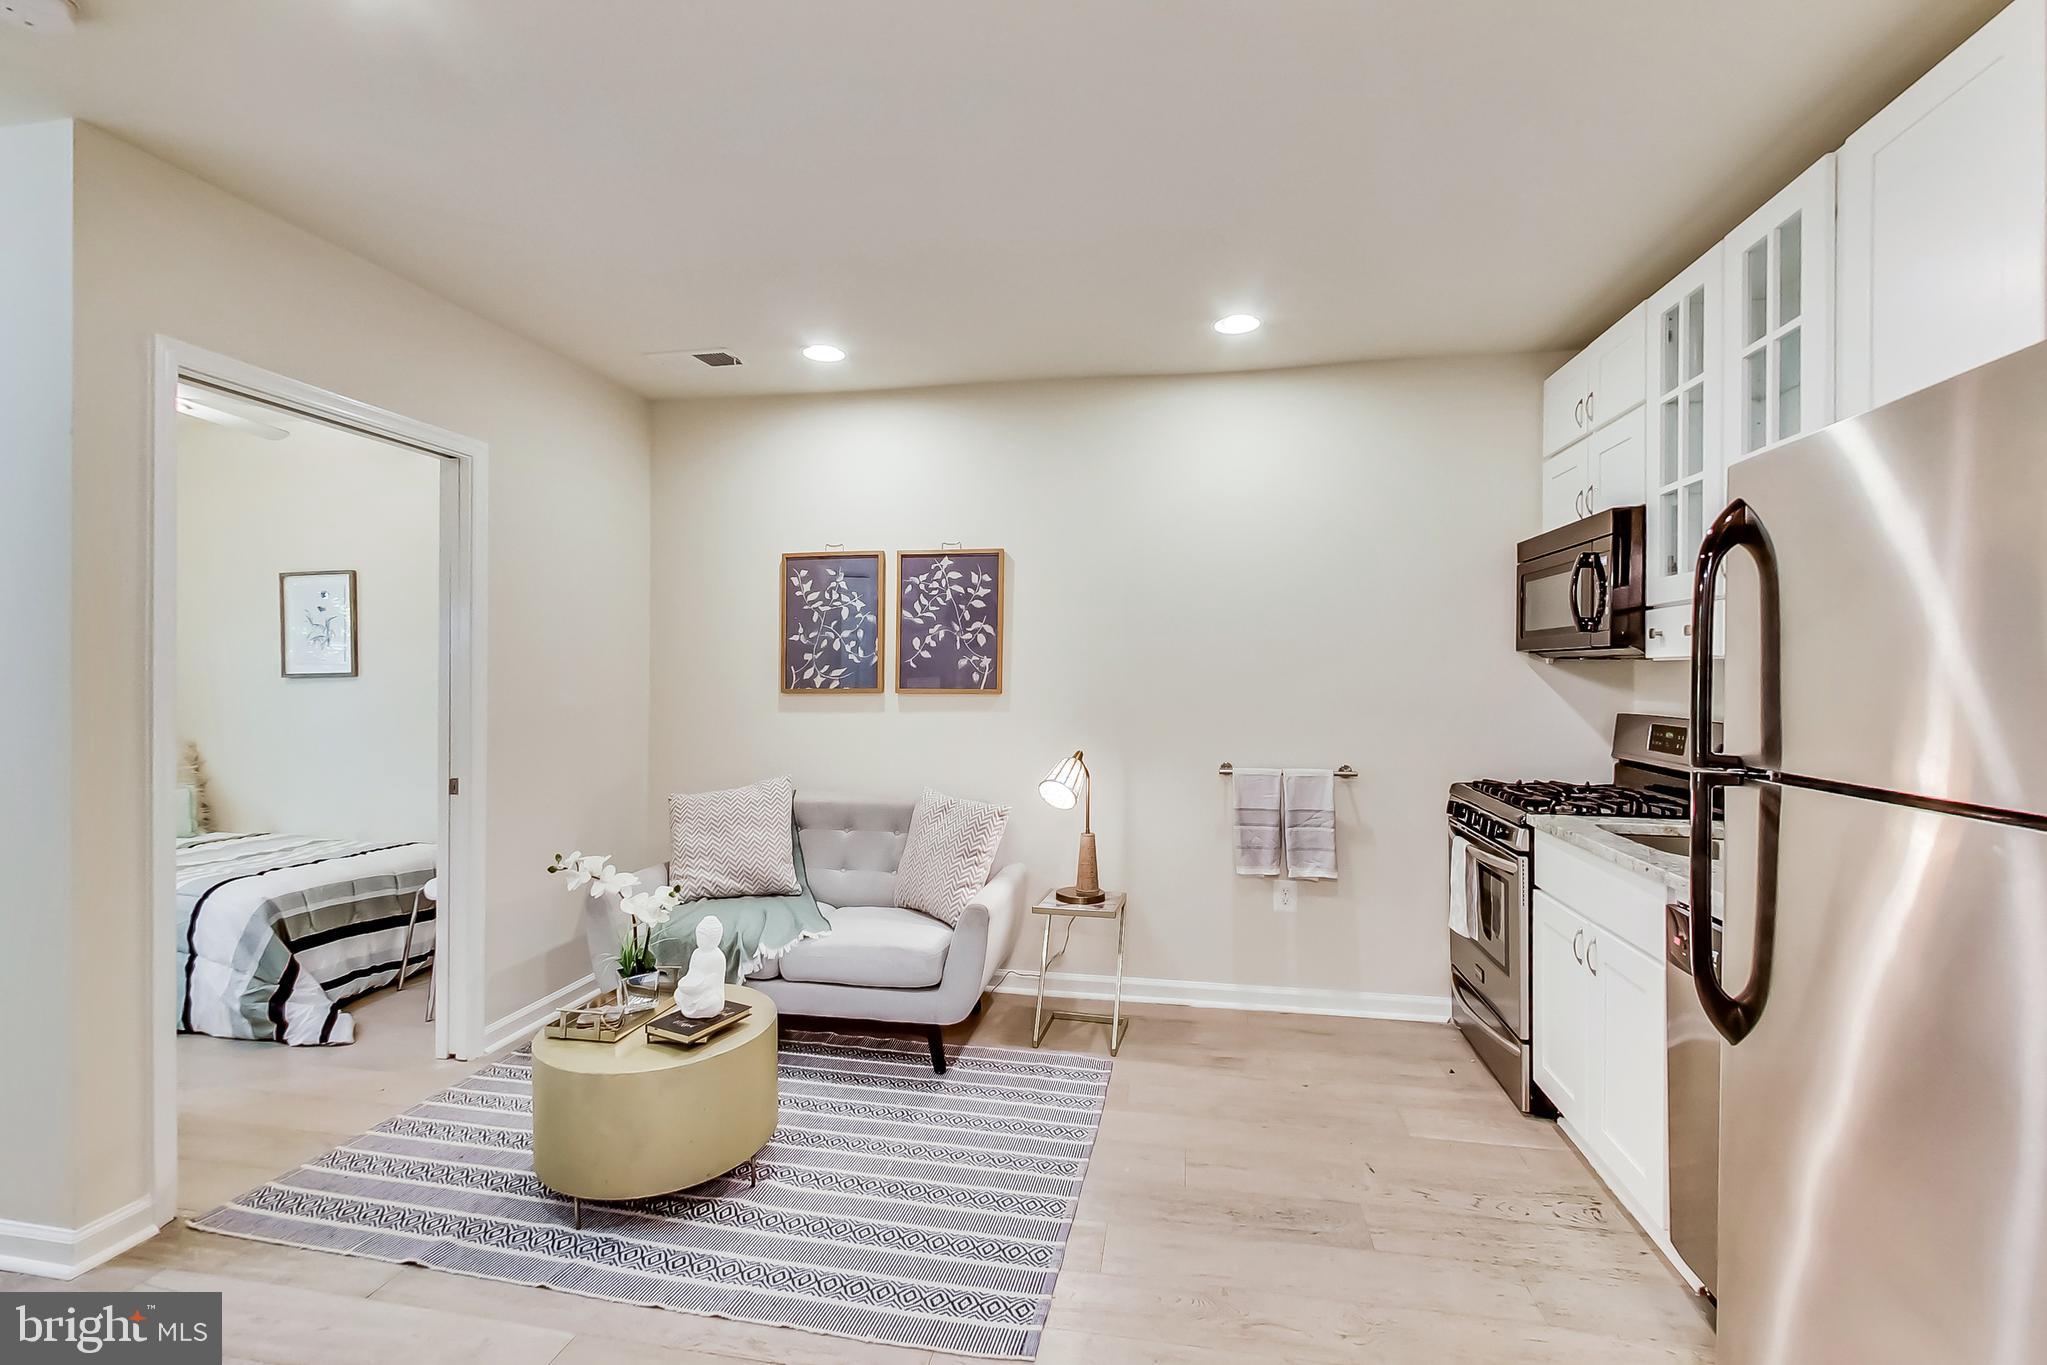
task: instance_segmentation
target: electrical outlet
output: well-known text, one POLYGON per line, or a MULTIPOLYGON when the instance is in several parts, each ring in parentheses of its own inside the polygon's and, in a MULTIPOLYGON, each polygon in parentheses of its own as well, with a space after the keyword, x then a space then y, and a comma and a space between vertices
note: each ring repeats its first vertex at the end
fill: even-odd
POLYGON ((1295 880, 1282 878, 1275 881, 1273 893, 1273 910, 1278 913, 1292 913, 1297 909, 1298 885, 1295 880))

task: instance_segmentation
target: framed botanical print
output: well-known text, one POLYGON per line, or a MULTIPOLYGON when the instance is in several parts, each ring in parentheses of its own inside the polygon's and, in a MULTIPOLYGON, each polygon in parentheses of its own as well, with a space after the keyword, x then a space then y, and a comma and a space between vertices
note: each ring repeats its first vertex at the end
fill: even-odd
POLYGON ((885 559, 883 552, 824 552, 784 554, 781 558, 781 645, 779 653, 780 691, 785 694, 821 692, 876 693, 882 690, 881 660, 887 635, 884 591, 885 559))
POLYGON ((999 694, 1003 691, 1004 551, 997 549, 898 552, 897 605, 899 613, 895 686, 901 694, 999 694))
POLYGON ((279 573, 281 673, 287 678, 355 677, 358 671, 357 599, 355 570, 279 573))

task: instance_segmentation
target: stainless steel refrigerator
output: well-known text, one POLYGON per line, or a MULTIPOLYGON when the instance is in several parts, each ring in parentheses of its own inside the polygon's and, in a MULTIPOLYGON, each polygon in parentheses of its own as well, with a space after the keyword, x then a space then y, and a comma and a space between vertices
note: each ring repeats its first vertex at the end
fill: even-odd
POLYGON ((2047 1362, 2047 346, 2037 346, 1730 468, 1728 506, 1705 538, 1696 579, 1693 746, 1709 745, 1716 688, 1726 717, 1722 750, 1694 752, 1692 919, 1725 910, 1724 954, 1716 979, 1709 933, 1693 933, 1693 983, 1722 1037, 1718 1359, 1725 1365, 2047 1362), (1703 831, 1716 790, 1726 794, 1724 905, 1712 905, 1703 831), (1724 662, 1713 665, 1712 600, 1725 583, 1724 662))

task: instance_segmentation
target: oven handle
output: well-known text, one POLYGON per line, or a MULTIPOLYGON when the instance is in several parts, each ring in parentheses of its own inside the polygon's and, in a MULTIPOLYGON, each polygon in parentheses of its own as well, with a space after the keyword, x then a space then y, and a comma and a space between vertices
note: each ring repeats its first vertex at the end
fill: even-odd
POLYGON ((1480 846, 1460 831, 1456 837, 1460 838, 1466 846, 1469 855, 1474 861, 1483 863, 1504 875, 1520 877, 1522 869, 1519 861, 1513 858, 1500 855, 1480 846))
POLYGON ((1569 583, 1570 604, 1576 626, 1582 632, 1588 633, 1597 631, 1606 613, 1609 591, 1607 575, 1601 556, 1591 550, 1580 554, 1573 568, 1569 583), (1592 571, 1596 593, 1595 604, 1590 614, 1581 613, 1582 592, 1580 586, 1580 577, 1588 568, 1592 571))

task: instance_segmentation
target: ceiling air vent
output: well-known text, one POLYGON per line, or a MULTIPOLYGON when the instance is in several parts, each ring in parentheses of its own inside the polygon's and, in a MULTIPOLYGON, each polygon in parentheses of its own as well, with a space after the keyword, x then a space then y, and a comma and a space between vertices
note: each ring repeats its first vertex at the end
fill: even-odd
POLYGON ((719 350, 692 352, 695 359, 707 366, 716 368, 721 367, 737 366, 743 363, 739 357, 727 351, 719 350))

